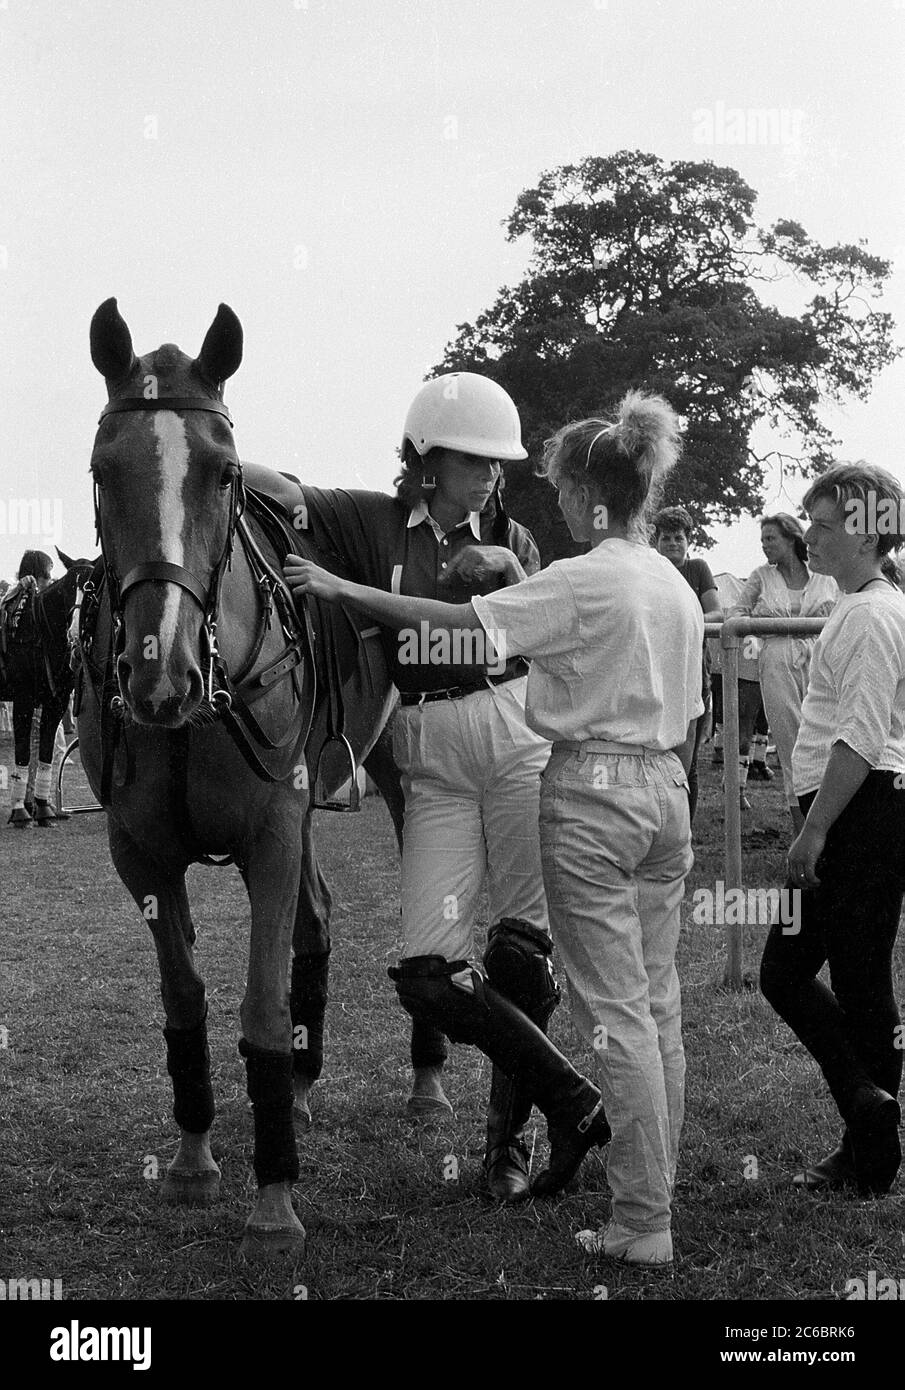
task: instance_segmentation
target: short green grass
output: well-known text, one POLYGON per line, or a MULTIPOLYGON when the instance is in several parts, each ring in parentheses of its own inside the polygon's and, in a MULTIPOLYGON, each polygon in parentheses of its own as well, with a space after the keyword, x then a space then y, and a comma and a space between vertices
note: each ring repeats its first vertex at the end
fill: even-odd
MULTIPOLYGON (((192 869, 189 883, 199 934, 198 959, 208 987, 217 1117, 212 1143, 223 1173, 222 1200, 207 1210, 163 1206, 153 1171, 161 1172, 177 1146, 161 1030, 163 1020, 151 938, 109 861, 103 815, 79 817, 51 832, 0 830, 0 1022, 8 1031, 0 1059, 0 1277, 62 1277, 66 1298, 215 1299, 352 1299, 593 1299, 604 1285, 610 1300, 838 1300, 849 1277, 898 1276, 903 1262, 903 1198, 898 1191, 882 1202, 800 1197, 787 1183, 803 1156, 818 1157, 835 1141, 835 1114, 813 1063, 756 992, 733 994, 722 989, 722 931, 686 921, 680 952, 688 1065, 687 1117, 674 1215, 676 1266, 666 1274, 636 1272, 582 1253, 574 1233, 606 1222, 609 1204, 603 1162, 589 1157, 576 1190, 555 1202, 498 1210, 482 1198, 480 1164, 489 1064, 475 1049, 455 1047, 446 1080, 457 1118, 436 1128, 416 1128, 405 1119, 408 1026, 385 972, 397 951, 397 865, 390 823, 380 801, 369 799, 358 818, 319 815, 319 838, 324 866, 335 893, 334 962, 325 1075, 315 1094, 315 1127, 299 1138, 302 1169, 295 1202, 309 1235, 305 1260, 297 1266, 247 1267, 237 1252, 252 1196, 251 1121, 236 1043, 247 950, 247 901, 235 870, 192 869)), ((787 827, 777 786, 751 788, 745 835, 746 882, 766 886, 780 881, 787 827)), ((692 889, 722 878, 722 801, 706 748, 692 889)), ((592 1075, 593 1055, 578 1040, 562 1007, 553 1036, 592 1075)), ((746 964, 755 972, 762 932, 750 930, 746 964)), ((535 1166, 544 1156, 544 1123, 537 1124, 535 1166)))

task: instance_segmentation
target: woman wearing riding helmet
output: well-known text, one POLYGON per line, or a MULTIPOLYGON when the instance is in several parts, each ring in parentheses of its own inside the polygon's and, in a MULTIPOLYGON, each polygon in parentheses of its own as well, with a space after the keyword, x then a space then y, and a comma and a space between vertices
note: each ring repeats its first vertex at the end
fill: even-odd
MULTIPOLYGON (((457 1041, 476 1041, 494 1061, 484 1166, 491 1195, 504 1202, 528 1196, 528 1153, 523 1136, 534 1098, 552 1119, 551 1191, 568 1181, 591 1146, 609 1137, 598 1094, 543 1035, 559 996, 550 964, 551 946, 541 870, 538 819, 540 776, 549 756, 548 741, 528 728, 523 717, 528 666, 521 658, 497 660, 482 632, 447 634, 448 641, 432 641, 425 625, 386 624, 392 678, 401 695, 392 738, 406 798, 402 878, 403 958, 394 976, 401 999, 429 1039, 440 1030, 457 1041), (475 919, 486 879, 491 925, 482 973, 472 970, 475 919), (509 1079, 516 1063, 528 1060, 532 1085, 509 1079)), ((518 584, 539 569, 539 555, 529 532, 507 518, 499 495, 501 461, 525 459, 516 405, 497 383, 475 373, 454 373, 426 382, 406 414, 397 494, 365 541, 375 552, 359 559, 358 569, 379 575, 393 602, 467 602, 518 584)), ((446 1105, 439 1079, 444 1054, 416 1057, 414 1034, 415 1099, 446 1105)), ((288 583, 295 589, 306 564, 292 555, 285 564, 288 583)))
MULTIPOLYGON (((425 622, 434 630, 491 637, 495 650, 532 656, 526 705, 528 725, 554 744, 541 793, 541 849, 548 905, 572 996, 575 1021, 600 1058, 602 1088, 613 1131, 607 1175, 613 1192, 613 1219, 598 1242, 607 1254, 642 1266, 671 1262, 671 1200, 683 1114, 684 1061, 675 955, 685 877, 692 863, 686 771, 676 752, 687 759, 700 713, 702 614, 698 601, 675 567, 649 547, 643 529, 644 509, 678 454, 678 419, 663 399, 628 393, 614 422, 588 420, 567 426, 549 442, 544 467, 574 538, 591 542, 589 554, 558 562, 520 583, 460 604, 388 595, 345 582, 301 560, 290 566, 290 586, 322 597, 352 602, 394 628, 425 622)), ((531 1027, 500 1013, 499 1000, 475 969, 458 960, 440 987, 439 971, 405 972, 405 959, 395 977, 405 1007, 430 1016, 449 1033, 474 1042, 503 1065, 513 1065, 556 1131, 552 1067, 544 1068, 539 1042, 519 1053, 519 1030, 531 1027)), ((561 1184, 541 1173, 532 1187, 540 1195, 561 1184)))

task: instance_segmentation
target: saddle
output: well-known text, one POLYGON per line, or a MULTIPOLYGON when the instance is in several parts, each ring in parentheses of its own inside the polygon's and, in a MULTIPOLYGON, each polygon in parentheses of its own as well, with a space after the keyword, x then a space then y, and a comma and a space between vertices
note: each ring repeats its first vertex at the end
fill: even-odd
MULTIPOLYGON (((353 616, 342 606, 309 600, 318 683, 327 693, 327 736, 320 747, 307 749, 315 769, 312 790, 315 807, 347 812, 360 809, 356 758, 346 737, 343 686, 361 664, 375 684, 378 676, 372 666, 373 655, 365 639, 378 631, 359 615, 353 616), (344 770, 338 781, 349 784, 349 801, 337 800, 328 790, 328 781, 336 781, 337 768, 344 770), (346 653, 345 665, 339 653, 346 653)), ((289 553, 298 553, 337 574, 349 574, 349 561, 334 545, 327 546, 322 537, 316 545, 308 534, 308 500, 301 483, 293 475, 243 463, 248 510, 267 535, 282 565, 289 553)))
POLYGON ((15 582, 0 598, 0 651, 5 650, 6 640, 17 632, 26 617, 31 616, 37 592, 37 583, 34 577, 30 575, 15 582))

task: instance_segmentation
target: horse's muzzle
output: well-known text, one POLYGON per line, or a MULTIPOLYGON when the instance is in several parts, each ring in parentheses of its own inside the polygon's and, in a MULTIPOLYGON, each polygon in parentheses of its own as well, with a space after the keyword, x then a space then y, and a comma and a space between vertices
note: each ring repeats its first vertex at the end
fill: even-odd
POLYGON ((200 669, 194 665, 174 680, 168 671, 147 664, 135 671, 125 656, 121 656, 117 663, 117 674, 122 697, 136 724, 173 730, 185 724, 200 705, 205 695, 204 683, 200 669))

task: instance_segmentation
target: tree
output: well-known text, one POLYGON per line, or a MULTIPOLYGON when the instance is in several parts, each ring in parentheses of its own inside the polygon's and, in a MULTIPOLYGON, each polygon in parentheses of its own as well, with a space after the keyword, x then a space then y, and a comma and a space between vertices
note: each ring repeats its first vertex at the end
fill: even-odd
MULTIPOLYGON (((664 162, 643 152, 622 152, 550 171, 520 196, 506 226, 509 241, 529 235, 534 247, 528 272, 521 284, 505 288, 474 324, 461 324, 437 371, 481 371, 503 384, 519 405, 528 453, 536 464, 546 438, 569 419, 608 415, 626 389, 634 385, 663 394, 686 420, 685 452, 670 480, 665 501, 684 503, 699 527, 762 510, 764 467, 772 455, 757 456, 749 444, 753 427, 762 420, 795 439, 795 453, 775 454, 794 471, 812 472, 831 463, 836 442, 819 417, 820 401, 868 396, 875 375, 898 357, 891 316, 872 306, 890 273, 890 263, 867 252, 866 243, 822 247, 792 220, 761 230, 752 220, 756 195, 735 170, 708 162, 664 162), (812 295, 797 318, 760 301, 756 287, 792 277, 812 295)), ((546 560, 575 551, 548 488, 525 463, 507 467, 507 499, 514 513, 534 530, 546 560)))

